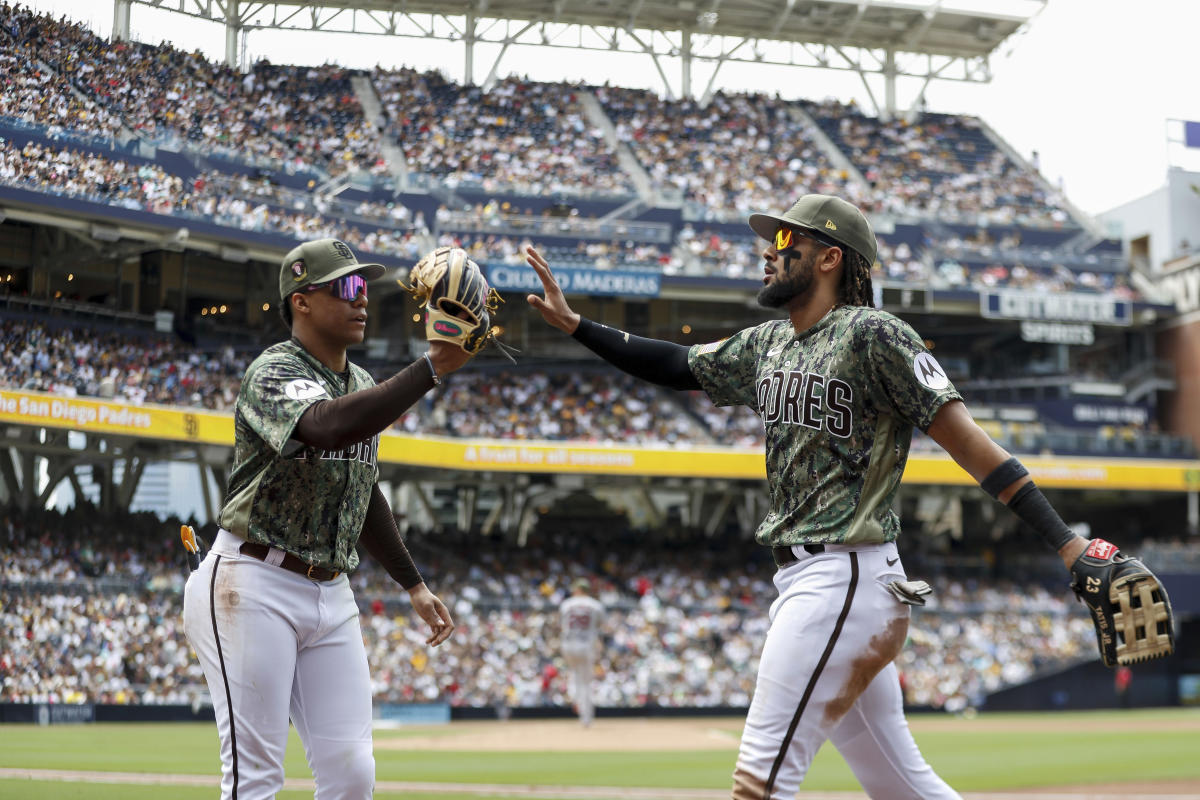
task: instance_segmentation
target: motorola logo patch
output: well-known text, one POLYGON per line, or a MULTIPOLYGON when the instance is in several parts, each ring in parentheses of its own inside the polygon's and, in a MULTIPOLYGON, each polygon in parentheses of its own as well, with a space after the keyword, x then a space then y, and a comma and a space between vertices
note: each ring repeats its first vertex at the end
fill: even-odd
POLYGON ((932 390, 939 391, 947 387, 950 382, 946 373, 933 356, 925 351, 915 357, 913 365, 914 373, 919 383, 932 390))

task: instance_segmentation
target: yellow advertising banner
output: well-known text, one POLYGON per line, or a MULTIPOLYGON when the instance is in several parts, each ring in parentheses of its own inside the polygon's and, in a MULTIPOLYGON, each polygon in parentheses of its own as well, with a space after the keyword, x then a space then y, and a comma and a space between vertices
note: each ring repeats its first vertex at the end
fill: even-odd
MULTIPOLYGON (((380 461, 461 470, 531 472, 565 472, 656 477, 691 477, 765 480, 765 458, 761 450, 659 448, 497 441, 395 435, 380 437, 380 461)), ((1179 492, 1200 489, 1200 461, 1163 461, 1151 459, 1122 459, 1022 456, 1022 461, 1040 486, 1051 488, 1098 488, 1179 492)), ((910 456, 903 479, 905 483, 931 485, 972 485, 974 480, 945 454, 915 453, 910 456)))
POLYGON ((68 397, 42 393, 0 390, 0 422, 131 436, 150 439, 181 441, 232 446, 234 435, 232 414, 152 405, 138 406, 89 398, 68 397))
POLYGON ((765 460, 762 450, 735 450, 727 448, 689 449, 594 445, 590 444, 470 439, 443 437, 390 435, 381 437, 379 457, 384 462, 463 470, 553 473, 564 472, 612 475, 698 477, 711 478, 765 479, 765 460))
MULTIPOLYGON (((386 434, 380 437, 379 462, 443 469, 485 472, 570 473, 651 477, 724 478, 739 480, 765 480, 764 453, 758 449, 660 447, 451 438, 424 435, 386 434)), ((232 413, 210 412, 161 406, 135 406, 88 398, 71 398, 41 393, 0 390, 0 422, 132 436, 141 438, 231 446, 235 435, 232 413)), ((1106 489, 1175 492, 1200 490, 1200 461, 1021 456, 1037 483, 1046 488, 1106 489)), ((974 481, 946 455, 938 453, 915 453, 910 456, 904 476, 905 483, 931 485, 971 485, 974 481)))

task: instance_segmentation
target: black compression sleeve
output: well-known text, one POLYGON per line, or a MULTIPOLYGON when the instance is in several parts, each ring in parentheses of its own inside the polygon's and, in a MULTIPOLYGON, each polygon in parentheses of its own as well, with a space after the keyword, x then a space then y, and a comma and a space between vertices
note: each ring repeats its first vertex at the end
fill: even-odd
POLYGON ((421 358, 400 372, 377 386, 351 393, 335 399, 315 403, 303 413, 295 428, 293 438, 307 445, 327 450, 340 450, 385 430, 434 385, 427 359, 421 358))
POLYGON ((373 488, 360 537, 360 541, 374 560, 380 564, 397 583, 407 590, 419 585, 423 580, 402 539, 386 499, 376 483, 373 488))
POLYGON ((665 341, 635 336, 581 317, 578 327, 572 335, 579 342, 616 367, 629 374, 655 384, 678 390, 696 390, 702 388, 688 366, 688 347, 665 341))
POLYGON ((1058 550, 1075 538, 1076 534, 1067 526, 1032 480, 1019 487, 1006 506, 1019 518, 1033 529, 1054 551, 1058 550))

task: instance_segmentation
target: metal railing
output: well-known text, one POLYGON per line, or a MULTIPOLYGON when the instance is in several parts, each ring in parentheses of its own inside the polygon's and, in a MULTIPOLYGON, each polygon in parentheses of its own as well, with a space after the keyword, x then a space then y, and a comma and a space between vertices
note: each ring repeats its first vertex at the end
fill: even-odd
POLYGON ((441 211, 437 216, 436 225, 438 232, 448 231, 488 233, 501 233, 515 236, 534 235, 565 237, 580 239, 609 240, 617 239, 668 245, 674 241, 670 224, 617 219, 606 221, 591 219, 500 214, 483 216, 467 211, 441 211))

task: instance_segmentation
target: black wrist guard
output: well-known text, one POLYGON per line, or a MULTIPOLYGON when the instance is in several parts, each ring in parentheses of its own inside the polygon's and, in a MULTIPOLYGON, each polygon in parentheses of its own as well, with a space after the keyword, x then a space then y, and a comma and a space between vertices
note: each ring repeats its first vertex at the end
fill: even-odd
POLYGON ((1041 491, 1036 486, 1032 480, 1018 489, 1007 505, 1016 516, 1032 528, 1056 551, 1072 540, 1076 535, 1066 524, 1052 507, 1041 491))

